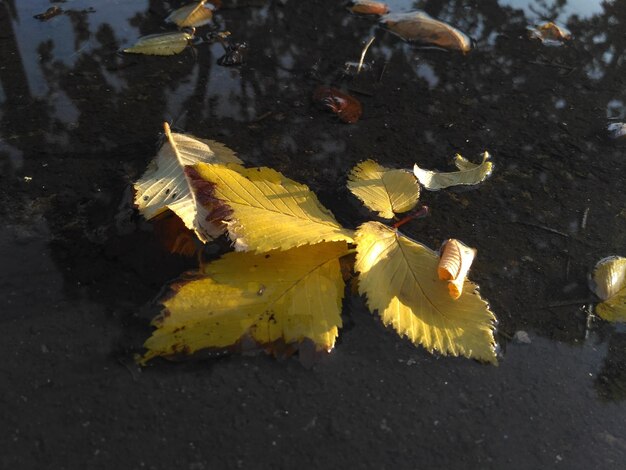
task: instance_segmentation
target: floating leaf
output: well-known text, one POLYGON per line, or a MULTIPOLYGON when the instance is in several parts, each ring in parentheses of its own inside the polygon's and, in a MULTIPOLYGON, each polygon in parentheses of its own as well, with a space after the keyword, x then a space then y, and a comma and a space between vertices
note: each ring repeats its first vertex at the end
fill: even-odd
POLYGON ((541 40, 543 44, 555 46, 560 45, 571 38, 571 34, 567 29, 552 22, 545 22, 537 25, 533 28, 529 28, 529 36, 532 38, 541 40))
POLYGON ((208 0, 202 0, 202 1, 189 4, 175 10, 164 21, 174 23, 181 28, 186 27, 197 27, 205 25, 211 22, 213 15, 213 13, 211 9, 205 5, 208 0))
POLYGON ((477 165, 470 162, 458 154, 455 157, 455 164, 460 171, 454 172, 439 172, 421 169, 416 163, 414 167, 414 174, 419 181, 426 189, 434 191, 452 186, 463 185, 475 185, 483 181, 492 174, 493 164, 490 160, 490 156, 488 152, 484 152, 483 157, 483 162, 477 165))
POLYGON ((461 296, 464 283, 470 267, 476 254, 476 250, 467 246, 458 240, 454 239, 450 239, 443 243, 440 259, 437 270, 439 279, 448 281, 448 287, 450 295, 453 299, 457 299, 461 296))
POLYGON ((207 200, 212 199, 215 209, 222 212, 233 211, 225 218, 228 232, 238 251, 251 251, 264 252, 276 249, 284 250, 310 243, 318 243, 324 241, 352 241, 352 232, 341 227, 330 211, 323 207, 307 186, 300 184, 269 168, 244 168, 238 165, 216 165, 198 164, 194 167, 200 181, 209 182, 207 200))
POLYGON ((124 52, 151 55, 160 55, 165 56, 177 54, 183 51, 188 45, 194 34, 183 31, 172 32, 155 34, 142 37, 132 46, 123 50, 124 52))
POLYGON ((193 278, 174 285, 174 296, 164 302, 165 311, 152 322, 157 328, 144 345, 148 351, 141 360, 142 364, 156 356, 168 356, 192 353, 203 348, 226 348, 234 345, 245 336, 250 336, 257 342, 264 345, 281 340, 288 344, 301 342, 306 339, 312 340, 319 350, 330 351, 333 347, 341 324, 341 303, 345 288, 338 259, 348 252, 346 242, 332 242, 304 246, 285 251, 271 252, 265 254, 231 253, 208 265, 193 278))
POLYGON ((371 311, 378 310, 384 324, 391 325, 399 334, 407 336, 413 343, 422 345, 428 350, 456 356, 460 355, 493 363, 497 362, 493 332, 495 318, 488 305, 480 296, 476 285, 466 279, 462 295, 456 300, 451 299, 445 283, 437 278, 438 255, 428 248, 401 235, 395 230, 376 222, 369 222, 360 226, 356 233, 357 255, 355 269, 359 274, 359 293, 367 295, 367 303, 371 311))
POLYGON ((223 227, 219 224, 215 224, 207 220, 209 213, 206 207, 197 203, 195 195, 190 191, 190 180, 185 176, 184 167, 200 162, 227 162, 242 163, 232 150, 217 142, 197 138, 190 135, 171 133, 168 123, 164 123, 164 129, 166 140, 154 160, 143 175, 134 185, 136 193, 135 202, 139 210, 146 219, 150 219, 168 209, 177 214, 188 228, 195 231, 199 238, 205 242, 214 238, 223 232, 223 227))
POLYGON ((34 18, 41 21, 46 21, 53 18, 54 17, 63 14, 64 12, 61 8, 55 5, 49 8, 44 12, 40 14, 34 15, 33 19, 34 18))
POLYGON ((377 212, 380 217, 389 219, 394 217, 394 213, 400 213, 408 211, 416 205, 420 195, 419 186, 415 178, 412 174, 404 170, 390 169, 381 166, 373 160, 366 160, 353 168, 350 174, 347 186, 352 193, 356 196, 370 209, 377 212))
POLYGON ((407 41, 416 42, 464 52, 470 51, 472 47, 471 40, 467 35, 455 28, 443 22, 433 18, 423 11, 413 11, 413 12, 389 14, 380 19, 390 31, 407 41))
POLYGON ((602 318, 608 321, 626 321, 626 258, 617 256, 612 256, 600 260, 596 265, 593 273, 591 288, 598 297, 604 301, 596 305, 595 312, 602 318))
POLYGON ((375 1, 365 0, 355 0, 349 8, 352 13, 368 15, 377 15, 381 16, 386 14, 389 10, 388 6, 384 3, 375 1))
POLYGON ((314 91, 313 100, 321 104, 324 108, 328 109, 337 114, 340 120, 347 123, 355 123, 360 119, 362 112, 362 108, 360 103, 357 99, 334 88, 322 86, 320 86, 314 91))

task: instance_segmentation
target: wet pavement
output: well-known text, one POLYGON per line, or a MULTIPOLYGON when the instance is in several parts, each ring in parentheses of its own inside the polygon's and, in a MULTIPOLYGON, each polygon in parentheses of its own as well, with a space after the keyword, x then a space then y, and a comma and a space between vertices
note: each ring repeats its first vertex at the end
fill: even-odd
MULTIPOLYGON (((103 0, 75 0, 56 4, 66 12, 45 22, 32 18, 52 6, 48 0, 0 1, 0 213, 0 324, 4 330, 0 371, 0 467, 5 468, 267 468, 352 466, 358 468, 622 468, 626 457, 626 326, 603 322, 590 313, 596 301, 587 286, 587 274, 599 259, 612 254, 626 255, 625 144, 607 138, 606 125, 626 119, 626 1, 391 1, 392 12, 418 8, 461 29, 477 42, 468 55, 410 45, 381 30, 374 19, 351 15, 339 1, 225 1, 208 30, 230 30, 233 39, 249 43, 244 66, 219 67, 222 45, 203 43, 170 58, 117 54, 141 36, 173 29, 161 20, 182 2, 103 0), (140 370, 132 357, 150 333, 149 319, 160 311, 156 302, 166 284, 194 265, 193 261, 164 252, 151 227, 133 210, 131 186, 157 151, 163 120, 177 130, 226 143, 249 164, 270 166, 311 187, 344 225, 353 228, 371 217, 345 189, 345 174, 359 161, 371 157, 388 167, 452 169, 451 158, 457 152, 475 161, 487 149, 496 163, 493 176, 477 188, 424 193, 421 200, 432 209, 431 216, 402 227, 406 234, 434 248, 454 236, 479 249, 471 274, 499 319, 500 366, 492 367, 464 359, 433 356, 386 329, 357 296, 346 299, 343 328, 335 351, 310 370, 294 359, 279 361, 264 356, 228 355, 180 363, 157 360, 140 370), (312 91, 322 83, 346 88, 363 103, 363 117, 355 124, 344 124, 312 103, 312 91), (572 40, 557 48, 528 40, 526 28, 544 20, 557 20, 572 32, 572 40), (374 34, 377 38, 367 53, 368 71, 354 81, 344 75, 345 62, 358 61, 363 46, 374 34), (527 332, 530 343, 513 340, 519 330, 527 332)), ((209 254, 229 247, 221 241, 209 254)))

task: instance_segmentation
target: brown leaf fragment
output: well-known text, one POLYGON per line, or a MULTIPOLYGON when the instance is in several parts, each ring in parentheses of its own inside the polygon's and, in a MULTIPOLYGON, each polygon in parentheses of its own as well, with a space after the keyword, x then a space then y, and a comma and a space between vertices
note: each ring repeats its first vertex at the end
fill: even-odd
POLYGON ((47 21, 59 15, 63 14, 63 10, 59 7, 55 5, 49 8, 44 12, 40 14, 34 15, 34 18, 41 21, 47 21))
POLYGON ((359 101, 352 96, 344 93, 337 89, 331 87, 319 86, 315 91, 313 95, 313 100, 318 103, 323 107, 335 113, 341 121, 351 124, 356 122, 360 119, 362 112, 362 107, 359 101))
POLYGON ((353 13, 357 14, 370 15, 377 15, 381 16, 387 14, 389 11, 389 7, 384 3, 375 1, 365 0, 356 0, 350 5, 349 10, 353 13))

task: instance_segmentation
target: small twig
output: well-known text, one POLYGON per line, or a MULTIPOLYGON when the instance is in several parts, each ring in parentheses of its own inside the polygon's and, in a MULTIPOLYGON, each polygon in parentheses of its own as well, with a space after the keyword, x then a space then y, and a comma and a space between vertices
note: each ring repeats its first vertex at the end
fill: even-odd
POLYGON ((383 67, 379 76, 378 81, 380 83, 385 72, 387 67, 387 63, 386 61, 383 65, 383 67))
POLYGON ((586 207, 582 217, 581 224, 581 229, 586 230, 587 220, 590 208, 588 207, 586 207))
POLYGON ((595 300, 591 298, 585 298, 587 299, 582 299, 563 301, 553 302, 541 307, 535 307, 539 310, 544 310, 552 308, 568 307, 568 306, 585 304, 590 303, 595 300))
POLYGON ((363 49, 361 54, 359 63, 357 69, 357 74, 359 74, 362 68, 365 56, 369 48, 374 41, 376 37, 377 36, 372 36, 363 49))
POLYGON ((567 238, 571 237, 570 236, 570 235, 566 233, 546 226, 527 222, 521 221, 520 220, 512 223, 515 223, 544 230, 561 236, 567 238))
POLYGON ((273 112, 271 111, 267 111, 258 117, 248 122, 253 123, 257 123, 263 120, 272 115, 273 112))
POLYGON ((576 67, 567 66, 567 65, 560 64, 549 62, 531 61, 527 61, 528 63, 541 66, 551 67, 564 69, 570 71, 570 73, 576 69, 576 67))

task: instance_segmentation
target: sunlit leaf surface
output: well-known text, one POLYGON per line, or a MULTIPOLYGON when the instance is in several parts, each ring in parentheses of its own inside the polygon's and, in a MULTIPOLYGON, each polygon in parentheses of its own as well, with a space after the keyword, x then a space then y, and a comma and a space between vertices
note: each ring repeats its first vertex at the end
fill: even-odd
POLYGON ((448 281, 448 287, 451 297, 456 299, 461 296, 466 277, 477 251, 469 247, 458 240, 454 239, 448 239, 442 247, 442 251, 437 270, 439 279, 448 281))
POLYGON ((247 335, 263 346, 282 339, 287 344, 301 342, 306 339, 312 340, 319 350, 332 350, 341 324, 341 303, 345 288, 338 259, 347 253, 347 244, 343 242, 329 242, 262 254, 244 253, 229 253, 219 260, 209 264, 193 278, 173 286, 175 294, 163 303, 165 310, 152 322, 156 329, 144 345, 148 351, 143 358, 143 363, 153 357, 192 353, 204 348, 225 348, 231 346, 247 335))
POLYGON ((359 274, 359 292, 367 296, 367 303, 371 311, 378 311, 384 324, 392 326, 399 334, 407 336, 413 343, 422 345, 428 350, 456 356, 460 355, 496 364, 495 341, 493 333, 495 318, 488 305, 479 295, 476 285, 466 279, 462 295, 455 301, 448 293, 447 283, 438 279, 437 268, 439 258, 432 250, 401 235, 395 230, 376 222, 369 222, 360 226, 356 233, 357 253, 355 269, 359 274))
POLYGON ((216 165, 198 164, 195 168, 200 178, 212 184, 212 197, 220 201, 231 213, 226 218, 228 232, 238 251, 249 250, 263 252, 278 249, 284 250, 310 243, 318 243, 322 241, 352 241, 352 232, 342 227, 335 219, 331 212, 322 206, 315 195, 307 186, 300 184, 269 168, 244 168, 238 165, 216 165))
POLYGON ((158 55, 167 56, 177 54, 181 52, 188 46, 189 42, 194 35, 183 31, 172 32, 155 34, 142 37, 132 46, 123 50, 124 52, 129 53, 151 55, 158 55))
POLYGON ((597 263, 592 276, 592 289, 597 296, 604 301, 596 305, 595 312, 602 318, 608 321, 626 321, 626 258, 618 256, 612 256, 602 259, 597 263))
POLYGON ((416 178, 410 173, 404 170, 390 169, 381 166, 373 160, 366 160, 353 168, 349 176, 347 185, 350 191, 362 201, 366 207, 377 212, 380 217, 391 219, 395 213, 405 212, 413 208, 417 203, 420 193, 416 178))
POLYGON ((217 142, 201 139, 188 135, 171 132, 169 125, 165 122, 164 129, 166 140, 157 155, 144 174, 134 185, 136 193, 135 202, 139 210, 146 219, 150 219, 168 209, 176 213, 182 220, 187 228, 194 230, 202 241, 208 241, 223 232, 223 227, 207 222, 208 213, 207 208, 198 203, 194 194, 190 190, 191 181, 185 176, 184 167, 200 162, 227 162, 240 163, 241 161, 232 150, 217 142))
POLYGON ((455 164, 459 170, 455 172, 440 172, 422 169, 416 163, 414 167, 414 174, 421 184, 428 190, 437 190, 453 186, 462 185, 475 185, 483 181, 491 175, 493 168, 493 164, 490 160, 490 155, 484 151, 482 163, 477 165, 470 162, 458 154, 455 157, 455 164))
POLYGON ((172 12, 166 19, 166 21, 174 23, 180 27, 197 27, 205 25, 211 22, 213 15, 212 10, 206 6, 206 0, 203 0, 199 2, 195 2, 184 6, 172 12))

